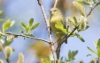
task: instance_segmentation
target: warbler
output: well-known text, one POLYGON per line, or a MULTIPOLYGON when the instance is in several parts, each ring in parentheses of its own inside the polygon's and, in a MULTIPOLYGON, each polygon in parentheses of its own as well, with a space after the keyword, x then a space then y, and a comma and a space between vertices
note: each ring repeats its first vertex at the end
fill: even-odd
MULTIPOLYGON (((67 36, 67 32, 65 24, 66 24, 64 20, 64 18, 61 12, 58 8, 51 8, 50 11, 50 25, 51 31, 52 31, 54 35, 57 40, 57 44, 58 46, 62 44, 61 43, 65 41, 66 44, 67 43, 66 34, 67 36), (65 39, 66 39, 66 40, 65 40, 65 39)), ((60 52, 60 49, 59 50, 60 52)))
MULTIPOLYGON (((64 22, 64 18, 61 12, 58 8, 54 8, 50 9, 50 15, 51 13, 50 20, 50 27, 52 32, 53 32, 56 39, 60 41, 56 42, 58 43, 58 45, 64 41, 66 37, 67 32, 65 24, 67 23, 64 22), (58 27, 57 28, 57 26, 58 26, 58 27)), ((67 43, 67 42, 66 41, 66 43, 67 43)))

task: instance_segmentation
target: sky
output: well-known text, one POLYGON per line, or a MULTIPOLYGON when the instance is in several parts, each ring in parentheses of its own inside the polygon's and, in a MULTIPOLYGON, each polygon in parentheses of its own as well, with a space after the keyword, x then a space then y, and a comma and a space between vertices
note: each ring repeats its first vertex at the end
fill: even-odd
MULTIPOLYGON (((45 24, 43 16, 40 8, 37 2, 37 0, 4 0, 3 6, 2 10, 3 8, 4 14, 4 18, 11 18, 11 19, 16 21, 17 24, 13 26, 17 28, 14 30, 13 28, 10 30, 16 33, 19 33, 19 29, 22 29, 21 26, 20 22, 23 21, 26 23, 28 23, 28 21, 30 18, 34 18, 35 23, 37 22, 41 22, 41 23, 38 28, 33 31, 33 33, 36 37, 40 37, 48 40, 48 37, 46 28, 46 24, 45 24), (38 30, 42 29, 41 30, 41 31, 38 30)), ((79 33, 85 40, 85 42, 84 43, 80 41, 77 37, 72 37, 68 39, 68 44, 63 44, 61 48, 61 52, 60 56, 67 57, 68 53, 68 49, 69 50, 73 51, 78 50, 78 53, 76 57, 75 63, 76 63, 80 60, 82 60, 85 62, 83 63, 88 63, 93 57, 90 56, 90 57, 85 56, 88 54, 91 54, 96 57, 96 55, 95 55, 88 50, 87 47, 88 46, 93 49, 96 50, 95 46, 94 45, 94 41, 95 41, 99 40, 97 39, 100 38, 100 17, 99 19, 100 13, 98 13, 98 10, 100 11, 99 9, 96 8, 92 13, 94 15, 89 16, 88 19, 90 28, 86 30, 79 33)), ((14 56, 11 56, 11 61, 14 60, 16 61, 16 58, 14 57, 17 57, 18 53, 22 51, 25 55, 26 51, 25 49, 32 43, 33 40, 29 40, 31 41, 31 43, 28 42, 29 39, 26 39, 26 42, 22 37, 18 37, 20 38, 15 39, 13 43, 11 45, 16 51, 14 52, 14 56)), ((44 7, 47 15, 49 18, 49 9, 51 8, 50 6, 52 2, 51 0, 42 0, 43 2, 44 7)), ((32 60, 29 62, 31 63, 34 61, 32 60)), ((90 9, 85 9, 88 10, 90 9)), ((28 62, 27 60, 26 63, 28 62)), ((27 53, 26 55, 28 55, 27 53)), ((30 55, 29 56, 30 58, 30 55)))

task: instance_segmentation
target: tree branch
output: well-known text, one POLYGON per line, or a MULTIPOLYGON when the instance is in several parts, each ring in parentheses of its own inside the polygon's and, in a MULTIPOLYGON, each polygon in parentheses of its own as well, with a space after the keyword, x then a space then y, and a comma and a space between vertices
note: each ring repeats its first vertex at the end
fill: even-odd
POLYGON ((58 1, 59 0, 55 0, 54 8, 56 8, 58 1))
POLYGON ((42 41, 48 43, 50 43, 50 41, 45 40, 45 39, 33 37, 22 34, 18 34, 10 32, 6 32, 5 34, 13 35, 18 36, 20 36, 33 39, 42 41))
POLYGON ((77 25, 68 36, 67 34, 67 38, 69 38, 75 31, 78 27, 77 25))
POLYGON ((94 9, 95 8, 99 5, 99 1, 98 3, 93 6, 95 7, 90 7, 90 10, 88 14, 87 13, 87 17, 91 14, 94 9))
POLYGON ((53 56, 54 60, 54 63, 56 63, 57 57, 54 49, 54 45, 52 39, 50 28, 49 20, 47 18, 46 14, 44 10, 44 8, 42 4, 41 0, 37 0, 39 5, 40 5, 42 13, 44 17, 47 28, 48 33, 50 42, 51 44, 50 45, 53 56))

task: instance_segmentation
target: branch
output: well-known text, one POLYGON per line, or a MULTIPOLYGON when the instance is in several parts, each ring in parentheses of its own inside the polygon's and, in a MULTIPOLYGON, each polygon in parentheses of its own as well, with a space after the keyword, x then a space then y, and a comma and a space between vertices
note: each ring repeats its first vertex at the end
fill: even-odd
POLYGON ((52 41, 50 29, 50 27, 49 20, 47 18, 46 14, 44 10, 44 8, 42 4, 41 0, 37 0, 39 5, 40 5, 42 11, 45 21, 47 28, 50 40, 51 43, 52 41))
POLYGON ((7 63, 9 63, 9 59, 8 59, 6 54, 4 50, 3 44, 2 44, 0 40, 0 46, 2 51, 7 63))
POLYGON ((88 14, 87 13, 87 17, 91 14, 94 9, 95 8, 99 5, 99 1, 97 4, 96 3, 94 7, 90 7, 90 10, 88 14))
POLYGON ((68 38, 73 34, 78 27, 77 25, 67 37, 68 38))
POLYGON ((22 34, 18 34, 10 32, 6 32, 5 34, 13 35, 20 36, 33 39, 42 41, 47 43, 51 43, 50 42, 44 39, 40 38, 33 37, 22 34))
POLYGON ((54 63, 56 63, 56 59, 57 61, 56 57, 57 58, 54 48, 54 45, 52 39, 50 28, 49 20, 47 18, 46 14, 44 10, 44 8, 42 4, 41 0, 37 0, 39 5, 40 5, 42 13, 44 17, 47 28, 48 33, 50 42, 51 44, 50 45, 53 56, 54 60, 54 63))
POLYGON ((55 0, 54 8, 56 8, 58 1, 59 0, 55 0))

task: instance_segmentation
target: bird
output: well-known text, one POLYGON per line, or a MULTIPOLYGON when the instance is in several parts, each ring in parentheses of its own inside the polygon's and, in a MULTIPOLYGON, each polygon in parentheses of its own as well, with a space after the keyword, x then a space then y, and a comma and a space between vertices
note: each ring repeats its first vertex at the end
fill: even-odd
MULTIPOLYGON (((50 11, 50 25, 51 31, 54 35, 54 36, 57 40, 57 45, 59 46, 65 41, 66 44, 67 42, 67 38, 66 40, 67 33, 66 24, 64 20, 64 18, 61 12, 58 8, 51 8, 50 11)), ((58 57, 59 58, 60 47, 57 52, 58 54, 57 53, 58 57)))

